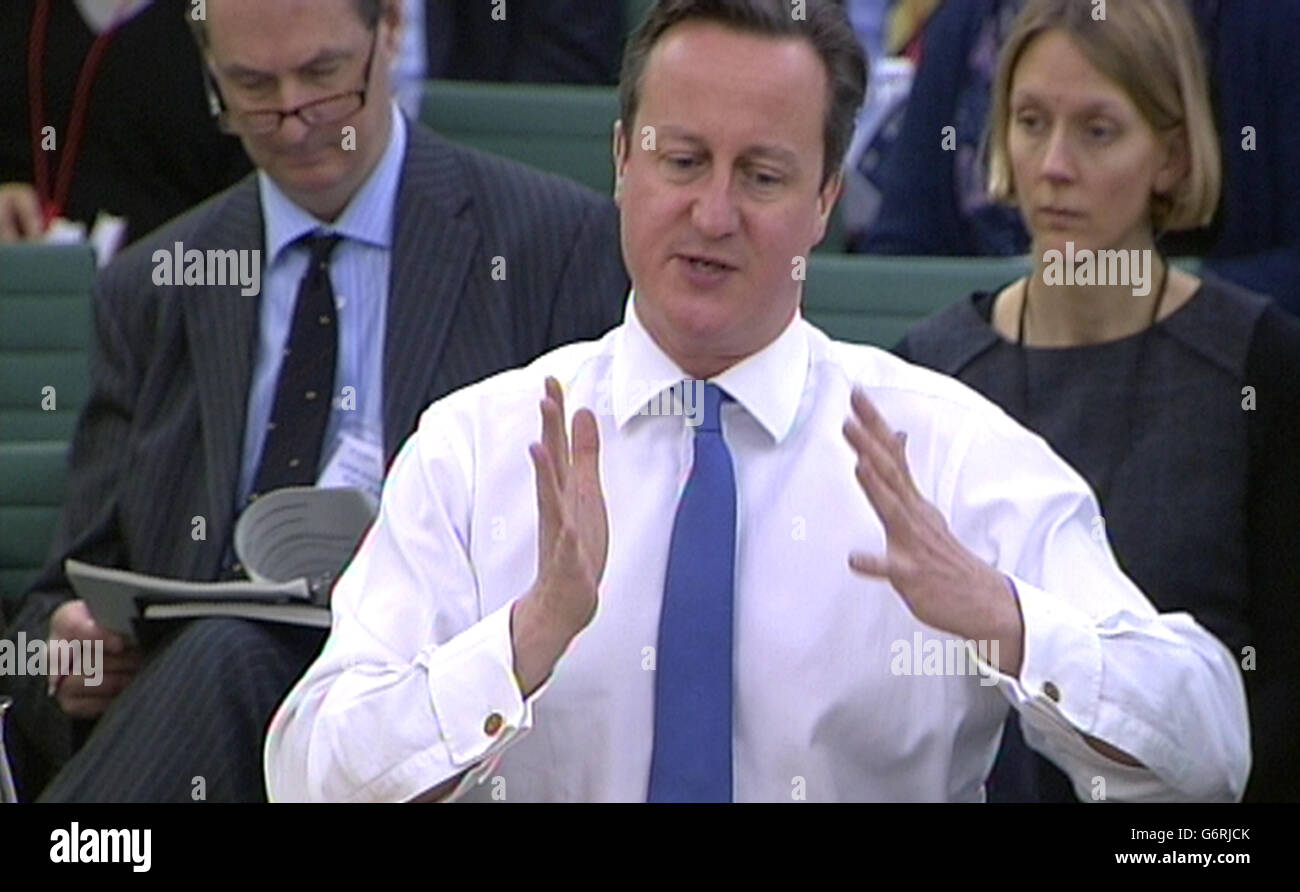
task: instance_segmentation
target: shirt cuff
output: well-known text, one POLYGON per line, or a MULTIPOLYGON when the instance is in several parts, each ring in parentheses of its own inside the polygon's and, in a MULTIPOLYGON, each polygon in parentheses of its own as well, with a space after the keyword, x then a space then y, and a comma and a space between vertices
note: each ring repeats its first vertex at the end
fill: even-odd
POLYGON ((1022 721, 1047 734, 1060 733, 1062 721, 1078 733, 1090 733, 1097 723, 1101 693, 1102 663, 1101 641, 1092 618, 1040 589, 1004 574, 1006 580, 1018 602, 1023 624, 1023 647, 1019 678, 1004 674, 977 654, 982 674, 993 682, 1022 716, 1022 721))
POLYGON ((532 729, 533 704, 549 685, 549 679, 525 700, 515 674, 511 630, 512 601, 444 644, 419 658, 428 673, 428 683, 432 706, 453 766, 458 769, 468 768, 457 787, 443 801, 452 801, 493 774, 506 747, 532 729))

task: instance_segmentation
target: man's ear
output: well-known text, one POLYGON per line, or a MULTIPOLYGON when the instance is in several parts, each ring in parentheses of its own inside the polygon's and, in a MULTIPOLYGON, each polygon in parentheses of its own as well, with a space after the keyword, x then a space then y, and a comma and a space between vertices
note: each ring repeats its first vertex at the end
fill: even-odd
POLYGON ((817 245, 824 239, 829 225, 830 217, 843 191, 843 174, 841 170, 837 171, 828 179, 819 192, 818 199, 818 216, 813 244, 817 245))
POLYGON ((621 200, 624 174, 628 156, 628 149, 622 122, 620 118, 614 122, 613 128, 611 149, 613 159, 615 180, 613 191, 614 200, 617 205, 621 200))

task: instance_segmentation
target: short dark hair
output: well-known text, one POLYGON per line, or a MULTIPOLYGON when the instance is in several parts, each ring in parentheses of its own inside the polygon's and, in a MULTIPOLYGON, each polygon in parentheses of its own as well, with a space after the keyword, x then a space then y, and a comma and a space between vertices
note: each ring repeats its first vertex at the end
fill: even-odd
MULTIPOLYGON (((379 20, 384 0, 351 0, 358 16, 368 29, 372 29, 376 27, 379 20)), ((205 19, 196 19, 191 13, 191 9, 186 9, 185 18, 200 49, 207 49, 208 43, 205 19)))
POLYGON ((823 187, 842 163, 854 130, 856 116, 863 102, 867 81, 867 60, 841 5, 833 0, 805 0, 802 19, 794 17, 795 6, 788 0, 659 0, 628 41, 623 58, 619 88, 620 114, 624 127, 624 137, 630 140, 640 97, 640 83, 649 54, 665 33, 675 26, 692 19, 719 23, 737 30, 763 36, 807 38, 817 52, 826 68, 828 83, 828 105, 824 130, 823 187))

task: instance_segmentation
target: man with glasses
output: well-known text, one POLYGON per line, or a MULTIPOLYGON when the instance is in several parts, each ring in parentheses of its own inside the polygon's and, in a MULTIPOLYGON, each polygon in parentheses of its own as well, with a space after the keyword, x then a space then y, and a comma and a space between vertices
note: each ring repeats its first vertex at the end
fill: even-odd
POLYGON ((448 392, 570 341, 595 337, 617 322, 627 289, 613 204, 573 184, 447 144, 402 116, 390 97, 390 69, 399 44, 400 0, 209 0, 204 21, 190 21, 206 61, 209 103, 222 128, 239 136, 258 172, 141 241, 104 272, 96 286, 92 392, 73 443, 68 499, 47 568, 26 598, 10 637, 105 640, 104 682, 95 688, 73 675, 15 688, 21 778, 31 799, 82 737, 86 739, 44 792, 49 800, 245 800, 265 797, 260 761, 262 734, 276 704, 321 646, 322 631, 228 619, 196 620, 170 630, 141 653, 99 625, 70 590, 62 566, 67 557, 169 577, 206 581, 243 575, 229 547, 234 520, 260 494, 279 487, 348 481, 375 490, 424 406, 448 392), (196 250, 207 258, 249 257, 259 270, 257 287, 206 280, 202 263, 173 280, 171 259, 196 250))

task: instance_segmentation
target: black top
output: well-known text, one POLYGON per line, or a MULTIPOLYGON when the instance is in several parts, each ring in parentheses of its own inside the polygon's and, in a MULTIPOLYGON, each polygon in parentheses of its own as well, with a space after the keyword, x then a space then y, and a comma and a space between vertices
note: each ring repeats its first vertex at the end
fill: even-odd
POLYGON ((511 4, 504 18, 496 13, 497 3, 466 3, 461 0, 430 0, 424 7, 429 79, 608 85, 617 83, 625 33, 623 4, 609 0, 546 0, 511 4))
POLYGON ((1022 424, 1040 434, 1097 491, 1106 533, 1120 565, 1161 611, 1188 611, 1242 660, 1251 712, 1254 764, 1247 798, 1300 799, 1300 605, 1300 471, 1294 466, 1300 454, 1300 323, 1266 298, 1207 275, 1200 289, 1179 309, 1144 332, 1102 344, 1061 348, 1021 347, 1002 338, 989 323, 996 293, 978 292, 919 323, 894 347, 897 355, 955 377, 987 396, 1022 424))
MULTIPOLYGON (((158 0, 121 25, 109 44, 90 95, 87 120, 64 217, 92 224, 99 209, 127 217, 129 242, 238 180, 252 168, 237 138, 221 134, 210 115, 203 87, 198 50, 185 21, 189 0, 158 0)), ((0 93, 0 182, 34 182, 29 117, 28 49, 36 0, 6 0, 0 8, 0 59, 5 60, 0 93)), ((57 150, 49 159, 51 188, 67 141, 75 84, 95 36, 71 1, 52 2, 42 68, 47 124, 56 128, 57 150)))

